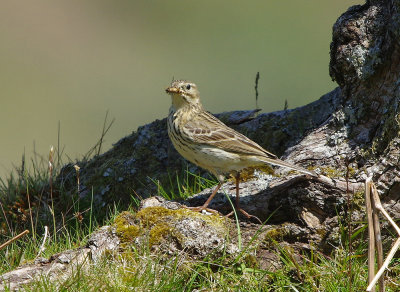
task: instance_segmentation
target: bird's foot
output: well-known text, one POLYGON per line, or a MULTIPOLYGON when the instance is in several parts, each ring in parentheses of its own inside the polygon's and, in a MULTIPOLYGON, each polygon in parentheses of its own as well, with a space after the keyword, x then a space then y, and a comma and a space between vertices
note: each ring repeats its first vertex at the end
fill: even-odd
POLYGON ((183 206, 184 208, 189 209, 195 212, 199 212, 202 213, 202 211, 206 211, 216 215, 217 215, 221 214, 216 210, 208 208, 203 205, 204 206, 193 207, 183 206))
MULTIPOLYGON (((240 211, 246 218, 251 219, 255 219, 258 223, 263 224, 263 223, 257 216, 251 215, 247 212, 241 208, 239 207, 237 207, 236 210, 240 211)), ((233 215, 234 213, 234 211, 233 211, 228 214, 224 216, 229 217, 233 215)))

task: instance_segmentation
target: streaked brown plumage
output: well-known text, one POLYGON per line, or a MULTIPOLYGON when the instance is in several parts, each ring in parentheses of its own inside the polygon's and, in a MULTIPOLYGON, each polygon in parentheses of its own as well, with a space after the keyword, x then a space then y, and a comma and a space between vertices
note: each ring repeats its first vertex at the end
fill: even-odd
MULTIPOLYGON (((202 210, 206 208, 228 174, 234 174, 237 180, 238 187, 240 171, 244 168, 262 166, 266 163, 286 167, 313 176, 317 175, 315 173, 298 166, 288 163, 279 159, 273 154, 264 149, 259 145, 242 134, 227 126, 215 117, 203 109, 200 99, 199 92, 195 84, 184 80, 172 81, 172 85, 165 90, 170 94, 172 99, 172 104, 170 108, 168 119, 168 134, 175 148, 184 158, 197 165, 209 171, 217 177, 220 183, 205 204, 197 209, 202 210)), ((238 200, 239 190, 237 186, 237 204, 238 200)), ((248 215, 246 212, 239 208, 239 210, 248 215)))

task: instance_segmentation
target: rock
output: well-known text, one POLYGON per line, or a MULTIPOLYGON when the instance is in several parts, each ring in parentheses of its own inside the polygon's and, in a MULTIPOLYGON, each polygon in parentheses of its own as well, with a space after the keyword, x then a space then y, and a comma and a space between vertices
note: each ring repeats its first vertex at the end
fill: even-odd
POLYGON ((211 253, 215 255, 225 252, 229 254, 237 253, 238 249, 235 245, 227 242, 227 236, 233 227, 229 220, 218 215, 194 212, 176 203, 169 202, 160 197, 153 197, 147 199, 142 202, 142 207, 135 215, 128 212, 124 212, 117 217, 113 226, 113 229, 122 240, 122 244, 126 245, 135 244, 139 246, 144 243, 149 245, 150 249, 155 250, 160 250, 170 255, 183 252, 193 257, 203 257, 211 253))
MULTIPOLYGON (((346 208, 347 201, 346 186, 344 182, 322 176, 318 178, 311 178, 304 175, 289 175, 280 177, 265 176, 253 180, 242 182, 240 186, 240 205, 246 211, 264 221, 266 229, 275 229, 280 225, 284 225, 286 229, 290 227, 291 231, 279 240, 298 244, 312 245, 319 248, 325 252, 329 253, 332 247, 333 238, 337 237, 337 228, 338 216, 343 215, 346 208)), ((230 201, 235 202, 235 186, 232 181, 224 184, 214 198, 209 207, 218 210, 224 214, 231 212, 232 208, 226 196, 230 196, 230 201)), ((214 189, 210 188, 184 201, 188 206, 199 206, 203 204, 214 189)), ((358 196, 363 189, 363 185, 350 180, 349 184, 358 196)), ((363 200, 359 205, 354 204, 354 210, 363 208, 363 200)))

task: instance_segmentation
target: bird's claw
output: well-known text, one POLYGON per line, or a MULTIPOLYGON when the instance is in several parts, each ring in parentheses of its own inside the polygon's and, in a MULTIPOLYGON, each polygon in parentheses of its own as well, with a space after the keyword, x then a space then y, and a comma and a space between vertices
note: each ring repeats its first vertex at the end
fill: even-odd
POLYGON ((220 215, 220 213, 216 210, 212 209, 202 206, 195 207, 183 206, 184 208, 189 209, 195 212, 199 212, 202 213, 202 211, 206 211, 211 213, 215 215, 220 215))
MULTIPOLYGON (((248 214, 248 212, 247 212, 241 208, 237 208, 237 210, 241 212, 246 218, 250 219, 252 218, 259 222, 257 223, 263 224, 263 222, 256 216, 248 214)), ((225 215, 225 217, 229 217, 233 215, 234 213, 234 211, 230 212, 229 214, 225 215)))

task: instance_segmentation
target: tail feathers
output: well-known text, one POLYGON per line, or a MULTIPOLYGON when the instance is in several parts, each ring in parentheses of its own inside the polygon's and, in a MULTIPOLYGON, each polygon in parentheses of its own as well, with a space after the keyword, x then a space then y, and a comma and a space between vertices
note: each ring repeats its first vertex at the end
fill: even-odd
POLYGON ((294 165, 279 159, 269 158, 263 157, 263 161, 265 161, 265 162, 273 165, 280 166, 292 169, 293 170, 316 177, 318 177, 318 174, 313 171, 308 170, 299 166, 294 165))

